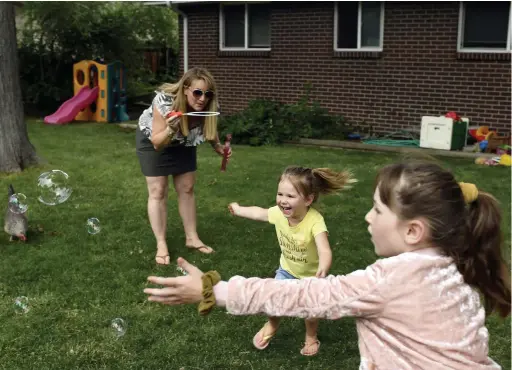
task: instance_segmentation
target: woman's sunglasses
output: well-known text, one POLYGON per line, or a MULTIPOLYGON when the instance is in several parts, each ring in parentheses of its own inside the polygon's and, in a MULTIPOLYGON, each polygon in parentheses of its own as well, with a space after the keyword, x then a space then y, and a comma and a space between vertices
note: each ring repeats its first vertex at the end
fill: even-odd
POLYGON ((192 93, 195 98, 201 98, 203 95, 204 94, 207 99, 210 99, 214 97, 214 92, 210 90, 202 91, 204 90, 198 89, 194 89, 193 91, 192 89, 192 93))

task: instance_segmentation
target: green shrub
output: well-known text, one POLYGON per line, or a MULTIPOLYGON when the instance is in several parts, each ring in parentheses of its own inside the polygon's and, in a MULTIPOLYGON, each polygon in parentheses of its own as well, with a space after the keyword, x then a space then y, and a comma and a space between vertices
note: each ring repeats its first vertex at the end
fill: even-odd
POLYGON ((219 133, 223 139, 227 133, 233 134, 233 142, 239 144, 248 144, 254 146, 279 144, 285 141, 296 140, 300 138, 308 138, 342 140, 351 132, 367 133, 368 129, 361 125, 356 125, 349 122, 342 116, 330 114, 327 109, 323 108, 316 102, 310 102, 309 95, 310 88, 306 87, 306 94, 297 103, 286 104, 270 99, 257 99, 250 101, 247 108, 237 113, 227 116, 222 116, 219 120, 219 133))

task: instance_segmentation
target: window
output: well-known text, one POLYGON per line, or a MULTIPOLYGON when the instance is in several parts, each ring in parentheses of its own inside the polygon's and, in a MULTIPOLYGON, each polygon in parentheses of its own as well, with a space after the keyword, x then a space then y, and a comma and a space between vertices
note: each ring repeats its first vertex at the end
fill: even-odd
POLYGON ((502 2, 461 2, 459 24, 458 51, 467 52, 502 52, 511 50, 511 21, 510 23, 511 11, 510 1, 502 2))
POLYGON ((335 51, 352 50, 382 51, 383 28, 384 20, 384 6, 382 2, 375 2, 363 1, 357 2, 348 1, 344 2, 335 2, 334 30, 334 47, 335 51))
POLYGON ((265 3, 249 4, 230 4, 221 5, 220 16, 220 50, 246 50, 250 49, 265 50, 270 50, 270 14, 268 5, 265 3))

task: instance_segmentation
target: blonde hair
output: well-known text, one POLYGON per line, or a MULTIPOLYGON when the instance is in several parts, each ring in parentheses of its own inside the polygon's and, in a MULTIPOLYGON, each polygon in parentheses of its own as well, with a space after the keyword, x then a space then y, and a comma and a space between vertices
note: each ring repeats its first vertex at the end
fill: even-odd
POLYGON ((316 202, 320 194, 330 194, 351 187, 347 185, 357 181, 352 177, 351 173, 347 171, 337 172, 329 168, 309 168, 297 166, 289 166, 284 171, 280 177, 279 182, 284 179, 288 179, 299 193, 305 198, 313 195, 313 203, 316 202))
MULTIPOLYGON (((158 89, 165 94, 173 97, 172 111, 187 112, 187 100, 185 94, 185 89, 191 86, 192 83, 196 80, 203 80, 208 87, 208 89, 214 92, 214 96, 209 101, 204 110, 207 111, 217 111, 218 107, 217 90, 215 81, 211 73, 204 68, 194 67, 186 72, 178 82, 172 84, 170 83, 164 83, 158 89)), ((215 140, 217 135, 217 116, 208 116, 204 118, 204 128, 203 130, 206 140, 211 141, 215 140)), ((183 136, 188 136, 189 132, 188 123, 188 116, 183 115, 180 124, 180 130, 183 136)))

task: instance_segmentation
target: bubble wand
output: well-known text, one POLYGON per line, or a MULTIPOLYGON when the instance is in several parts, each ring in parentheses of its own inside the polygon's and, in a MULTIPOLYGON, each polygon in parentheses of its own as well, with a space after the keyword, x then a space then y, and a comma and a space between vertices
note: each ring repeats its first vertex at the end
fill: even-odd
POLYGON ((227 165, 228 161, 228 155, 230 151, 230 143, 232 138, 232 134, 227 134, 226 136, 226 140, 224 146, 224 150, 222 162, 221 167, 221 172, 225 172, 226 170, 227 165))
POLYGON ((177 111, 173 111, 168 114, 167 113, 166 119, 177 116, 178 117, 185 115, 190 116, 196 116, 203 117, 212 116, 216 116, 220 114, 220 112, 210 111, 206 111, 188 112, 184 113, 177 111))

